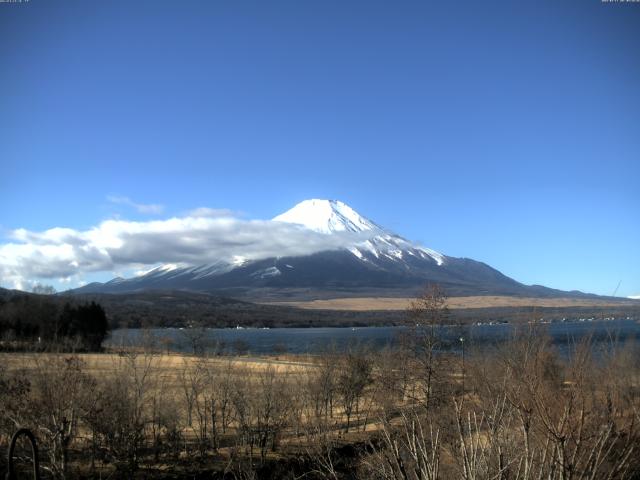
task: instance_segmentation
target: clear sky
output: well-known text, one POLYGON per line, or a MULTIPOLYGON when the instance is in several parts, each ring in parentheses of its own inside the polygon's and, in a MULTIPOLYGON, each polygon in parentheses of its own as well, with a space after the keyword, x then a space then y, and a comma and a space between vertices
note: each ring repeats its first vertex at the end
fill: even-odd
MULTIPOLYGON (((521 282, 611 295, 620 281, 619 295, 640 295, 640 4, 594 0, 410 2, 366 1, 100 1, 32 0, 21 3, 0 3, 0 241, 5 263, 11 261, 12 245, 43 241, 35 234, 58 226, 86 232, 107 219, 144 220, 180 217, 196 207, 228 209, 244 219, 269 219, 307 198, 339 198, 364 215, 406 237, 446 254, 482 260, 521 282)), ((94 271, 83 279, 113 274, 94 271)))

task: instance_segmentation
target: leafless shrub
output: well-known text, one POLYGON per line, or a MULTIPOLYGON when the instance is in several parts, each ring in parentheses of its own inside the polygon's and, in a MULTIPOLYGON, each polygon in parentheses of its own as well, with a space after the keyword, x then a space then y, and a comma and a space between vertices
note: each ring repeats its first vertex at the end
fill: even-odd
POLYGON ((155 370, 156 356, 149 353, 140 354, 129 353, 119 357, 114 367, 114 375, 101 379, 93 393, 94 397, 85 410, 84 419, 106 454, 106 459, 115 463, 118 470, 131 474, 138 469, 142 450, 146 443, 148 427, 154 424, 153 413, 153 393, 157 386, 158 377, 155 370))
POLYGON ((638 447, 640 439, 636 421, 631 415, 630 405, 621 400, 624 396, 617 387, 619 375, 612 371, 610 362, 597 363, 592 356, 593 346, 588 341, 576 346, 564 368, 545 337, 537 334, 521 337, 502 347, 496 357, 485 363, 493 366, 490 374, 485 368, 475 372, 478 391, 478 396, 474 404, 463 405, 462 401, 454 402, 459 440, 459 464, 462 478, 569 479, 625 478, 632 466, 632 455, 638 447))
POLYGON ((401 412, 399 416, 399 424, 392 424, 387 417, 382 421, 380 432, 380 440, 378 445, 371 444, 373 453, 364 458, 363 469, 368 478, 383 480, 401 479, 406 480, 435 480, 440 478, 440 458, 442 453, 441 446, 440 431, 428 417, 426 411, 422 409, 411 408, 401 412))
POLYGON ((324 417, 317 417, 305 424, 305 451, 310 463, 311 467, 308 473, 320 478, 330 480, 338 480, 340 476, 337 466, 339 459, 339 454, 337 450, 339 446, 339 442, 331 426, 326 422, 324 417))

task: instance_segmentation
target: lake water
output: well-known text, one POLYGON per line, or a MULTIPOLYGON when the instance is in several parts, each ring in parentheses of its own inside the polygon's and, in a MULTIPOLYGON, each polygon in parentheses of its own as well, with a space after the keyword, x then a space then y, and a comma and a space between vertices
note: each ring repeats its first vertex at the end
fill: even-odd
MULTIPOLYGON (((175 351, 189 352, 193 349, 193 338, 207 350, 222 350, 229 353, 269 354, 276 353, 320 353, 329 349, 343 351, 352 346, 360 345, 378 349, 396 343, 402 335, 412 332, 408 327, 382 327, 340 328, 325 328, 221 329, 177 329, 173 328, 144 330, 134 329, 115 330, 107 342, 108 346, 140 346, 151 341, 157 346, 175 351)), ((585 337, 590 336, 596 345, 615 340, 622 341, 640 337, 640 322, 630 319, 618 319, 606 321, 588 321, 564 322, 536 325, 536 329, 547 334, 560 349, 565 351, 585 337)), ((442 327, 443 349, 458 351, 461 345, 460 338, 464 338, 465 347, 488 345, 510 338, 516 327, 510 324, 479 325, 442 327)), ((517 328, 527 329, 528 325, 517 328)))

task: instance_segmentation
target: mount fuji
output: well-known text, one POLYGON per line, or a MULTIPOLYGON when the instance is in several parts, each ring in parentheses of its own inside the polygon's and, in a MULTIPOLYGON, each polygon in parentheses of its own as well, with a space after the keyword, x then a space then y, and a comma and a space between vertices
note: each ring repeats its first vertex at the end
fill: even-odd
POLYGON ((412 242, 386 229, 361 215, 344 203, 336 200, 311 199, 303 201, 284 213, 273 218, 272 222, 284 222, 328 236, 344 236, 347 240, 342 247, 323 250, 307 255, 252 259, 237 255, 232 261, 223 260, 203 265, 162 265, 140 276, 127 279, 117 278, 105 283, 92 283, 72 291, 72 293, 126 293, 150 290, 183 290, 216 293, 253 299, 299 299, 378 296, 405 296, 414 294, 427 283, 439 283, 452 296, 479 295, 503 295, 545 297, 586 296, 579 292, 565 292, 540 286, 525 286, 484 263, 469 259, 451 257, 412 242))

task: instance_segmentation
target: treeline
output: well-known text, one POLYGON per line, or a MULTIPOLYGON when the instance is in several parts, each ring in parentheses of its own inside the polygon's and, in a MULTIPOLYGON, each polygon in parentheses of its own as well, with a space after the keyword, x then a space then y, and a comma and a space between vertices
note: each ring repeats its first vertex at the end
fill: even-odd
MULTIPOLYGON (((179 291, 150 291, 122 294, 91 294, 68 296, 75 301, 100 303, 107 310, 112 328, 175 327, 187 327, 196 325, 214 328, 232 328, 238 325, 257 328, 268 327, 349 327, 405 325, 408 319, 406 311, 360 311, 308 310, 284 306, 251 303, 213 294, 179 291)), ((640 305, 622 305, 613 307, 508 307, 455 309, 450 311, 450 321, 457 323, 504 321, 511 323, 525 323, 532 319, 572 319, 588 317, 601 318, 609 317, 624 318, 629 315, 640 319, 640 305)))
POLYGON ((98 351, 109 330, 109 326, 105 312, 101 305, 94 302, 82 303, 64 302, 55 297, 42 295, 18 294, 0 300, 0 348, 5 350, 28 349, 40 349, 66 347, 77 350, 98 351))
POLYGON ((405 317, 404 312, 370 312, 306 310, 292 307, 252 303, 212 294, 180 291, 151 291, 145 292, 118 294, 95 294, 75 295, 71 297, 81 301, 95 301, 103 305, 108 312, 110 321, 114 328, 143 328, 186 327, 197 325, 215 328, 232 328, 238 326, 261 328, 290 327, 362 326, 388 325, 400 322, 405 317))

